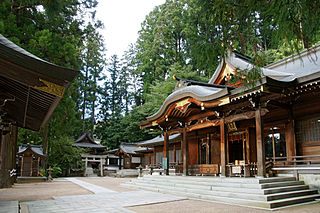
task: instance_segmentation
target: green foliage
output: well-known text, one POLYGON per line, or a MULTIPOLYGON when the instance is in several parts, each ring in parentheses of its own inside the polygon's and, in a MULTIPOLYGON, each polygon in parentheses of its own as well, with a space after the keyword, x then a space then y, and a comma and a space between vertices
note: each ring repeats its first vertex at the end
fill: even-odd
POLYGON ((51 177, 54 178, 60 177, 62 174, 62 169, 56 164, 54 164, 54 166, 53 164, 51 168, 50 166, 48 170, 51 170, 51 177))
POLYGON ((49 144, 49 151, 50 155, 48 157, 48 166, 53 168, 54 169, 55 167, 60 168, 62 173, 57 175, 66 174, 69 169, 73 168, 76 162, 80 163, 82 162, 80 154, 84 151, 83 150, 79 148, 73 146, 74 142, 74 139, 70 137, 66 136, 62 136, 55 139, 52 139, 49 144))

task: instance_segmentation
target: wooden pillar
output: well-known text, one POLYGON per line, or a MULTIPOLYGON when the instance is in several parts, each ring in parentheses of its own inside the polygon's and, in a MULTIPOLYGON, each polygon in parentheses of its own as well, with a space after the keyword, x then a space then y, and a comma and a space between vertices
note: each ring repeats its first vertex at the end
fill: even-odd
POLYGON ((103 176, 103 159, 101 156, 100 161, 100 174, 102 178, 103 176))
POLYGON ((250 138, 249 129, 247 129, 246 132, 245 140, 246 144, 246 154, 247 158, 245 159, 247 159, 246 163, 250 163, 251 162, 250 158, 251 160, 250 151, 250 138))
POLYGON ((164 135, 164 139, 163 156, 163 160, 162 164, 163 162, 164 173, 167 175, 169 175, 169 139, 168 134, 165 130, 164 135))
MULTIPOLYGON (((13 169, 15 170, 15 174, 17 174, 17 170, 15 169, 17 169, 16 160, 16 154, 18 150, 17 141, 18 131, 18 127, 16 126, 12 126, 11 137, 12 153, 12 158, 11 160, 12 164, 11 169, 13 169)), ((16 180, 17 175, 15 175, 11 177, 11 184, 13 185, 16 180)))
POLYGON ((29 176, 32 176, 33 165, 34 161, 33 158, 34 157, 32 153, 31 157, 31 161, 30 174, 29 176))
POLYGON ((209 138, 209 134, 207 134, 206 143, 206 164, 207 164, 211 163, 209 162, 210 158, 209 160, 210 156, 210 149, 209 142, 210 144, 209 138))
POLYGON ((118 158, 119 162, 118 164, 119 166, 119 170, 121 170, 122 165, 121 167, 122 161, 121 163, 122 158, 122 154, 119 154, 119 160, 118 158))
POLYGON ((227 156, 226 141, 226 136, 225 127, 224 118, 221 118, 220 121, 220 145, 221 153, 220 151, 221 161, 221 175, 222 177, 226 177, 227 172, 226 169, 227 156))
POLYGON ((266 173, 265 164, 265 147, 264 140, 263 127, 263 123, 261 115, 261 107, 259 106, 255 113, 256 129, 256 134, 257 152, 257 170, 258 168, 257 175, 259 177, 265 177, 266 173))
POLYGON ((153 155, 153 162, 152 162, 154 167, 156 167, 156 150, 154 146, 153 155))
POLYGON ((10 168, 9 167, 9 157, 8 157, 10 154, 9 149, 10 151, 10 134, 1 134, 1 162, 0 181, 0 188, 6 188, 11 186, 11 184, 9 172, 10 168))
POLYGON ((273 154, 273 162, 275 162, 276 153, 275 146, 275 144, 274 131, 272 128, 272 140, 273 154))
POLYGON ((292 118, 285 126, 286 145, 286 147, 287 157, 291 157, 296 156, 296 140, 294 128, 294 121, 292 118))
MULTIPOLYGON (((47 155, 48 145, 48 128, 49 130, 48 124, 49 126, 48 121, 45 125, 42 139, 43 153, 45 155, 47 155)), ((44 169, 47 169, 47 158, 43 158, 45 159, 42 159, 41 163, 41 167, 44 169)))
POLYGON ((182 157, 183 162, 183 175, 186 176, 188 175, 188 166, 189 156, 188 141, 186 129, 186 127, 184 127, 183 130, 182 148, 183 158, 182 157))
POLYGON ((173 162, 176 163, 176 144, 174 144, 173 147, 173 159, 174 157, 173 162))
POLYGON ((87 176, 87 172, 88 162, 88 157, 86 157, 85 160, 85 176, 87 176))

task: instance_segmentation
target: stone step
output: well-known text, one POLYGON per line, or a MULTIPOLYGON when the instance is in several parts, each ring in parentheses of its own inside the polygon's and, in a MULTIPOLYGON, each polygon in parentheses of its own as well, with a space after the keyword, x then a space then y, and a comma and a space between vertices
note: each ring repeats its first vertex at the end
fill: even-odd
POLYGON ((267 183, 259 185, 261 186, 261 189, 273 188, 280 187, 293 186, 300 185, 304 185, 304 182, 302 181, 286 181, 284 182, 267 183))
POLYGON ((197 189, 215 191, 220 191, 235 192, 244 193, 259 194, 263 195, 264 193, 259 187, 259 185, 255 185, 254 184, 255 188, 250 188, 242 184, 233 183, 225 184, 220 183, 220 184, 215 183, 215 184, 210 183, 206 183, 186 182, 169 182, 161 181, 140 179, 139 181, 134 181, 132 182, 151 184, 165 186, 170 186, 180 188, 184 188, 197 189))
POLYGON ((305 185, 294 185, 292 186, 279 187, 271 188, 264 189, 262 190, 265 195, 277 193, 286 192, 301 190, 305 190, 309 189, 309 186, 305 185))
POLYGON ((277 182, 273 182, 267 181, 267 183, 261 184, 257 183, 259 179, 255 182, 251 180, 248 182, 249 181, 243 182, 239 182, 242 180, 236 180, 232 182, 230 182, 230 178, 214 178, 208 179, 196 178, 190 177, 190 179, 186 178, 178 178, 176 179, 172 178, 168 178, 168 176, 159 176, 161 177, 157 177, 153 178, 152 177, 142 178, 138 178, 137 181, 152 182, 156 182, 160 184, 162 183, 165 184, 183 184, 192 186, 193 185, 197 185, 201 188, 222 187, 238 188, 255 189, 262 189, 282 187, 295 186, 299 185, 303 185, 305 183, 302 181, 295 181, 295 179, 289 178, 279 178, 273 179, 277 182), (286 180, 282 182, 278 182, 281 180, 286 180))
POLYGON ((228 177, 218 177, 198 176, 199 177, 193 176, 175 176, 155 175, 157 176, 151 175, 145 175, 145 176, 138 178, 140 179, 144 179, 148 180, 150 179, 160 181, 172 182, 171 181, 175 182, 179 181, 180 182, 196 182, 194 181, 201 183, 201 182, 206 183, 230 183, 249 184, 264 184, 280 182, 280 183, 287 182, 291 182, 297 180, 293 177, 283 177, 261 178, 254 178, 228 177))
POLYGON ((225 197, 210 195, 206 194, 202 194, 187 192, 183 192, 174 190, 170 190, 165 188, 162 188, 138 185, 126 184, 122 184, 122 185, 133 188, 137 188, 145 190, 147 190, 164 193, 172 194, 180 196, 183 196, 196 199, 200 199, 212 201, 216 201, 231 204, 236 204, 250 206, 266 208, 269 208, 265 201, 259 201, 257 200, 253 201, 241 199, 239 199, 231 197, 225 197))
POLYGON ((309 195, 283 199, 271 201, 266 201, 252 200, 230 197, 224 197, 212 195, 187 192, 183 192, 175 190, 170 190, 168 189, 151 186, 134 185, 129 183, 126 183, 121 185, 129 187, 142 189, 159 192, 172 194, 189 197, 190 198, 201 199, 226 203, 233 204, 243 205, 252 207, 271 208, 275 208, 297 204, 301 203, 310 202, 320 198, 320 194, 315 194, 309 195))
POLYGON ((306 190, 302 190, 287 192, 283 192, 274 194, 266 195, 267 199, 267 201, 279 200, 289 198, 304 196, 310 195, 317 194, 317 190, 312 190, 308 189, 306 190))
POLYGON ((270 208, 275 208, 287 206, 303 203, 314 201, 320 198, 320 195, 318 194, 312 194, 314 195, 301 196, 297 197, 289 198, 267 202, 270 204, 270 208))
POLYGON ((213 180, 208 179, 210 180, 199 178, 189 178, 191 179, 186 178, 182 179, 178 178, 179 179, 167 178, 151 178, 147 177, 149 178, 140 178, 137 180, 157 182, 160 183, 160 182, 168 184, 169 183, 191 184, 194 184, 208 186, 214 186, 240 188, 244 188, 242 187, 249 188, 253 188, 260 189, 260 187, 256 180, 255 182, 251 181, 241 182, 236 180, 231 182, 227 180, 223 182, 223 179, 217 178, 213 178, 213 180))
POLYGON ((183 188, 200 189, 202 190, 219 191, 234 192, 241 193, 260 194, 265 195, 284 192, 288 192, 300 190, 306 190, 310 188, 306 185, 297 185, 280 187, 264 189, 262 191, 259 186, 260 185, 255 185, 255 189, 250 185, 251 189, 247 185, 239 184, 222 184, 214 185, 210 183, 197 183, 189 181, 190 182, 167 182, 161 181, 140 179, 139 182, 152 184, 159 185, 171 186, 183 188))
POLYGON ((279 199, 283 199, 297 196, 301 196, 315 194, 318 192, 315 190, 298 190, 294 191, 277 193, 275 194, 263 195, 263 191, 248 191, 250 190, 245 191, 245 188, 243 191, 227 190, 223 190, 223 188, 220 188, 220 190, 215 190, 215 188, 211 189, 207 189, 193 188, 187 186, 169 185, 155 184, 143 182, 139 182, 135 183, 132 184, 134 184, 147 187, 156 188, 164 190, 168 190, 184 192, 191 193, 206 195, 211 195, 223 197, 230 197, 242 199, 246 199, 262 201, 270 201, 279 199))
POLYGON ((138 178, 147 179, 151 179, 163 181, 189 181, 187 182, 194 181, 201 182, 220 183, 240 183, 251 184, 255 184, 259 183, 259 179, 255 178, 245 178, 231 177, 233 178, 225 177, 218 177, 198 176, 176 176, 154 175, 145 175, 145 176, 138 178))
POLYGON ((151 188, 155 188, 160 190, 173 191, 178 191, 184 193, 192 193, 202 195, 209 195, 223 197, 230 197, 242 199, 243 198, 254 200, 262 201, 266 201, 266 197, 262 194, 253 194, 240 192, 224 191, 219 191, 209 190, 190 188, 178 187, 166 185, 158 185, 147 183, 136 183, 136 185, 151 188))
POLYGON ((274 177, 270 178, 258 178, 258 182, 259 184, 272 183, 279 182, 292 181, 296 181, 296 178, 294 177, 274 177))

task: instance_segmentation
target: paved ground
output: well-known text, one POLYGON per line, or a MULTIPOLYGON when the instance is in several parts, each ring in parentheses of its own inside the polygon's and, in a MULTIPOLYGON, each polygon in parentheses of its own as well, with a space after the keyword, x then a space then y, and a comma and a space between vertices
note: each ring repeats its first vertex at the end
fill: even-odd
POLYGON ((142 213, 158 213, 162 212, 169 213, 320 213, 320 204, 318 203, 298 206, 276 210, 277 211, 266 210, 232 205, 213 202, 204 201, 189 199, 187 200, 182 200, 173 202, 169 202, 158 204, 130 207, 126 208, 132 211, 142 213))
MULTIPOLYGON (((147 212, 162 212, 205 213, 210 212, 227 213, 249 213, 253 212, 260 213, 272 211, 231 205, 219 203, 188 199, 181 197, 146 191, 130 189, 120 186, 121 183, 129 181, 129 179, 104 177, 105 178, 74 178, 58 179, 54 182, 48 183, 16 184, 13 188, 7 189, 0 189, 0 201, 8 201, 6 202, 0 202, 0 213, 18 212, 18 201, 22 201, 23 213, 28 212, 33 213, 42 212, 40 213, 61 212, 76 213, 87 212, 93 213, 100 212, 147 212), (7 202, 10 200, 14 202, 7 202)), ((287 213, 320 213, 320 203, 305 205, 282 209, 274 212, 287 213)))
POLYGON ((66 178, 70 181, 94 193, 95 194, 89 195, 85 195, 63 196, 54 197, 54 200, 38 201, 25 202, 22 204, 27 205, 30 213, 49 213, 54 212, 77 213, 83 212, 98 213, 103 212, 107 213, 120 212, 135 212, 124 208, 130 206, 151 204, 156 203, 173 201, 185 199, 185 198, 176 196, 163 194, 159 193, 151 192, 141 190, 137 191, 117 192, 104 187, 89 183, 80 179, 72 178, 66 178))
POLYGON ((56 179, 59 181, 50 182, 32 183, 18 184, 14 184, 13 188, 8 188, 0 189, 0 201, 16 201, 14 200, 22 201, 26 201, 47 200, 52 199, 53 196, 79 195, 86 194, 91 194, 93 193, 80 186, 69 181, 61 179, 56 179))

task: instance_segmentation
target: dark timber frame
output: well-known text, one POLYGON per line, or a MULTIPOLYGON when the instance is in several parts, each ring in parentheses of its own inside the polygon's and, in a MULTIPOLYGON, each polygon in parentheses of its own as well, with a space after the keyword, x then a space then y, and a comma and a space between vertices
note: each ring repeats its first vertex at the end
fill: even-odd
POLYGON ((0 178, 0 188, 9 187, 15 182, 15 173, 16 165, 15 157, 17 150, 17 137, 18 127, 39 131, 45 124, 48 120, 70 84, 78 73, 78 71, 73 70, 58 66, 45 61, 35 56, 14 44, 0 34, 0 139, 1 143, 0 148, 0 165, 1 169, 0 178))

